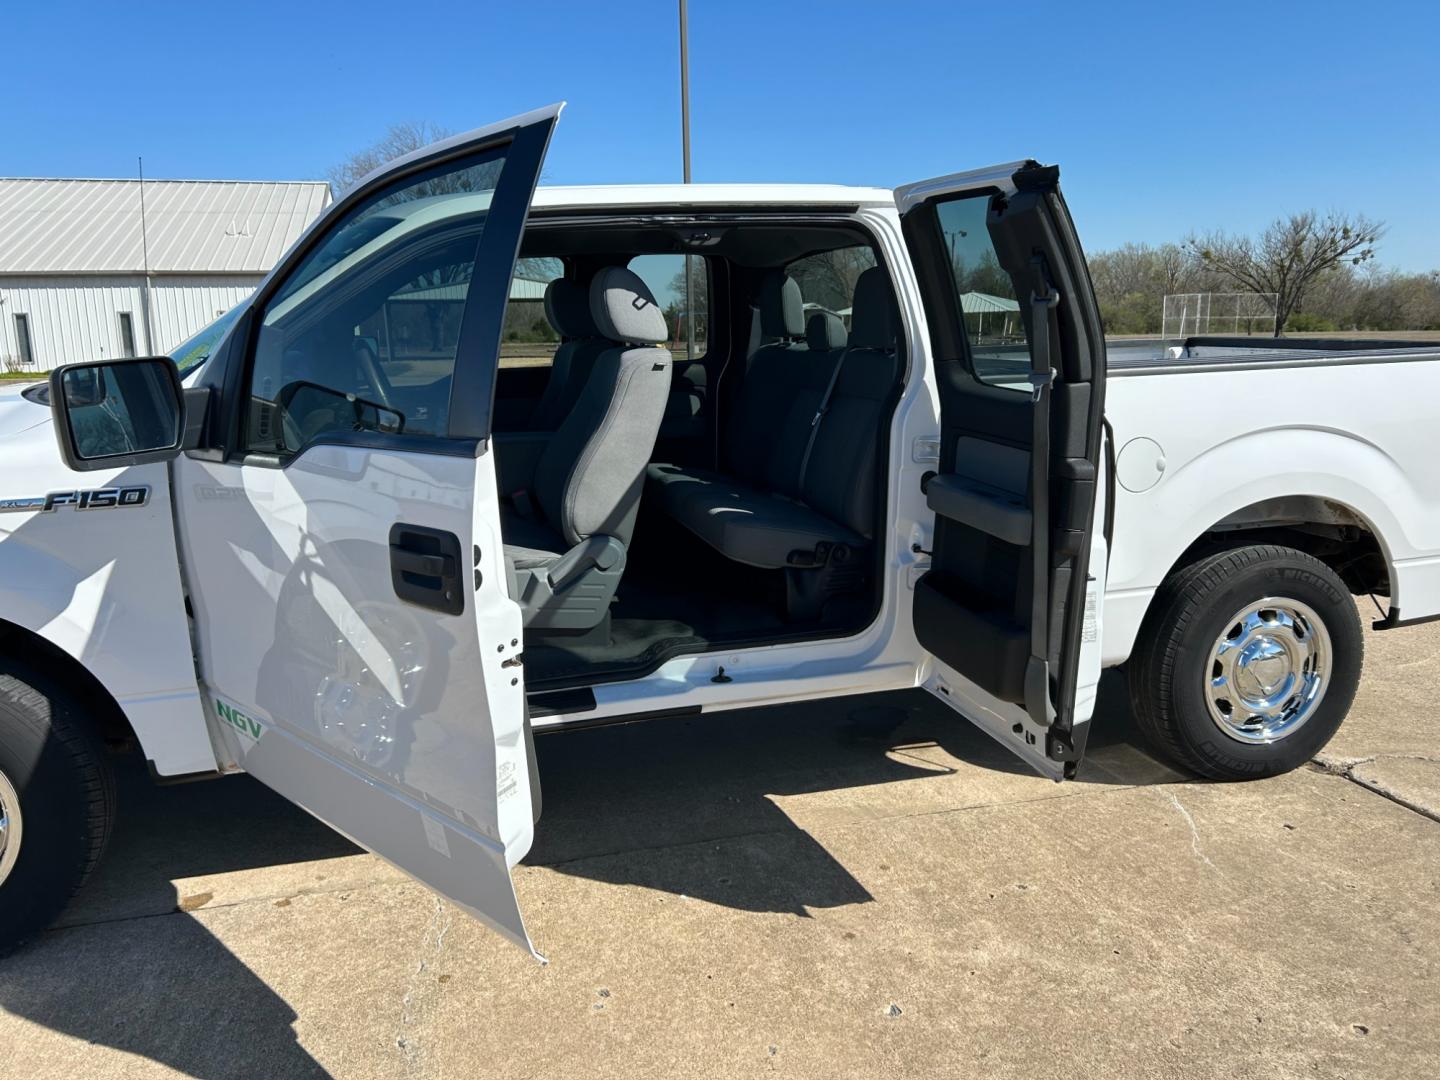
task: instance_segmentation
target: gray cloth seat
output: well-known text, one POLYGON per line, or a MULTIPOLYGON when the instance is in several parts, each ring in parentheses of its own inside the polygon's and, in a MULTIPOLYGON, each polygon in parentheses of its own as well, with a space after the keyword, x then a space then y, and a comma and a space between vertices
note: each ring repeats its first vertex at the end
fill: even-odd
MULTIPOLYGON (((670 387, 670 353, 654 346, 668 337, 664 317, 644 282, 626 268, 614 266, 600 270, 590 285, 591 318, 609 346, 598 355, 574 405, 540 451, 527 482, 501 507, 501 525, 512 597, 521 604, 527 627, 582 631, 602 623, 621 576, 644 482, 646 464, 652 454, 670 387)), ((497 439, 497 454, 504 454, 505 442, 497 439)))
MULTIPOLYGON (((815 566, 819 554, 834 544, 860 548, 867 542, 860 532, 834 521, 803 504, 745 482, 714 473, 694 471, 683 480, 672 476, 666 509, 699 538, 735 561, 763 568, 815 566)), ((659 466, 661 472, 674 467, 659 466)))
POLYGON ((868 545, 874 533, 877 504, 877 456, 900 374, 896 343, 898 321, 893 294, 883 268, 871 268, 857 280, 850 337, 838 317, 825 312, 813 313, 806 328, 806 349, 773 355, 764 367, 752 363, 747 379, 754 381, 740 400, 771 401, 763 428, 740 408, 724 439, 745 444, 732 474, 651 464, 647 472, 651 493, 669 515, 728 558, 757 567, 807 570, 822 567, 868 545))
POLYGON ((532 569, 551 565, 559 560, 570 547, 560 533, 536 518, 523 516, 512 507, 501 505, 501 524, 506 560, 517 569, 532 569))
POLYGON ((787 406, 786 387, 800 373, 795 361, 807 359, 802 296, 797 281, 779 270, 767 274, 761 283, 757 299, 760 334, 765 341, 750 357, 720 441, 720 468, 729 475, 764 483, 770 449, 769 435, 778 430, 787 406))
POLYGON ((556 429, 577 403, 597 359, 612 343, 601 338, 590 313, 588 285, 561 278, 547 284, 544 296, 544 308, 547 319, 562 339, 555 352, 545 388, 528 423, 528 430, 551 431, 556 429))

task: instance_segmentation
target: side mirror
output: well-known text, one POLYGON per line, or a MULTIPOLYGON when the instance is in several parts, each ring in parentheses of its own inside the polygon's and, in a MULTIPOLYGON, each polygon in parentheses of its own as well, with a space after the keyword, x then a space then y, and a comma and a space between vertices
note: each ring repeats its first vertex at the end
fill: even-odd
POLYGON ((53 424, 62 459, 71 470, 88 471, 170 460, 180 452, 184 427, 183 393, 175 364, 167 357, 128 359, 62 366, 50 373, 49 386, 53 424))

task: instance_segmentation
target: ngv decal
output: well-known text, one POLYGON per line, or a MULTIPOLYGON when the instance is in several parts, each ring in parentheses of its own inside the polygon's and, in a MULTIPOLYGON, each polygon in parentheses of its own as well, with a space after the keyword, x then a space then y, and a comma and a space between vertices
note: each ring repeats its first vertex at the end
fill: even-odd
POLYGON ((264 731, 264 725, 259 721, 238 709, 223 702, 218 697, 214 697, 213 701, 218 717, 252 742, 258 740, 264 731))
POLYGON ((78 510, 93 510, 143 506, 148 502, 150 487, 136 486, 51 492, 45 496, 41 510, 48 512, 63 506, 71 506, 78 510))

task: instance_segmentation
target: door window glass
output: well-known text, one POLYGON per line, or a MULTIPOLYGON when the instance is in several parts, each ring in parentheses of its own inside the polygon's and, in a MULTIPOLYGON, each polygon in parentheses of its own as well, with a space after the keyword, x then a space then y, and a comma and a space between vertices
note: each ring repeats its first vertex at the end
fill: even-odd
POLYGON ((676 360, 698 359, 705 354, 708 339, 709 301, 707 264, 704 256, 672 254, 647 254, 633 257, 627 265, 650 289, 665 316, 669 334, 669 347, 676 360))
POLYGON ((299 265, 263 309, 251 373, 247 444, 250 451, 288 456, 324 433, 364 431, 427 436, 446 435, 450 389, 476 254, 505 155, 503 148, 464 158, 396 182, 347 212, 299 265))
POLYGON ((988 194, 955 199, 938 205, 937 213, 952 280, 977 378, 986 383, 1029 392, 1028 375, 1031 358, 1019 301, 1011 276, 1001 267, 987 227, 988 194))

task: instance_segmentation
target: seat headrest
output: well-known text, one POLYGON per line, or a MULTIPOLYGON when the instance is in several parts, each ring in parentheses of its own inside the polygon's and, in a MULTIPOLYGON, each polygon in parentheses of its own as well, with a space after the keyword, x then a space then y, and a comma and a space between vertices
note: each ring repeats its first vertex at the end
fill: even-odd
POLYGON ((565 339, 594 337, 597 332, 590 314, 588 288, 577 283, 563 278, 553 280, 547 285, 544 295, 544 309, 546 317, 554 329, 565 339))
POLYGON ((591 283, 589 293, 590 313, 601 336, 618 342, 630 344, 660 344, 668 339, 666 320, 651 291, 641 278, 624 266, 609 266, 600 270, 591 283))
POLYGON ((762 281, 758 295, 761 333, 767 337, 798 338, 805 333, 802 296, 798 283, 782 271, 777 270, 769 272, 762 281))
POLYGON ((848 338, 843 321, 839 316, 829 312, 819 311, 811 315, 806 324, 806 337, 808 348, 814 351, 827 351, 845 348, 848 338))
POLYGON ((875 266, 862 272, 856 283, 852 305, 850 344, 855 347, 888 350, 895 346, 898 326, 898 311, 888 275, 883 267, 875 266))

